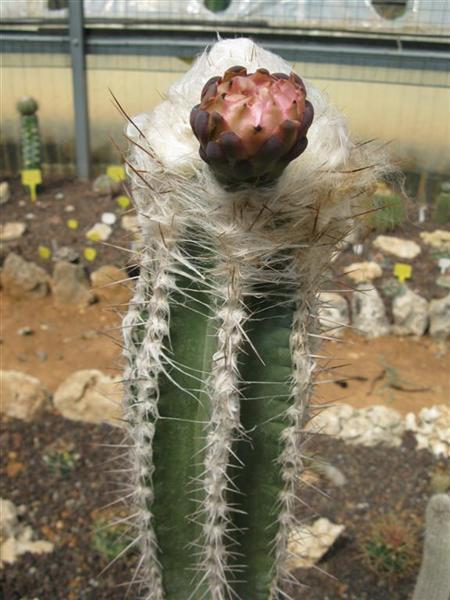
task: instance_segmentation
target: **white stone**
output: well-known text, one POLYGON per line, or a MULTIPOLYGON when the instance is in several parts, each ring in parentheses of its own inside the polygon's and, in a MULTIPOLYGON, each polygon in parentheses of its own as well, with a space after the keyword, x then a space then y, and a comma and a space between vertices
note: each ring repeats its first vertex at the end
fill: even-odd
POLYGON ((10 190, 8 181, 4 181, 0 183, 0 205, 6 204, 9 201, 10 197, 10 190))
POLYGON ((376 289, 368 284, 359 284, 352 297, 352 308, 353 324, 360 333, 370 338, 382 336, 388 334, 390 330, 385 308, 382 298, 376 289))
POLYGON ((342 296, 336 293, 322 292, 319 296, 319 306, 318 310, 319 320, 322 331, 331 333, 331 335, 338 336, 342 335, 344 328, 349 325, 349 309, 346 299, 342 296))
POLYGON ((88 369, 74 372, 59 386, 54 395, 53 401, 55 406, 65 418, 95 423, 108 422, 113 425, 119 425, 118 419, 122 416, 120 407, 122 395, 121 377, 112 378, 95 369, 88 369))
POLYGON ((395 256, 402 259, 413 259, 420 254, 421 250, 420 246, 416 242, 392 236, 379 235, 373 242, 373 246, 381 251, 395 256))
POLYGON ((432 232, 421 232, 420 235, 421 239, 428 245, 434 248, 441 250, 450 250, 450 231, 438 229, 432 232))
POLYGON ((2 396, 0 407, 0 412, 8 416, 28 421, 32 420, 43 412, 49 400, 49 393, 40 380, 25 373, 13 370, 0 371, 1 388, 2 396))
POLYGON ((110 226, 115 224, 117 219, 117 217, 114 213, 110 212, 106 212, 101 215, 101 219, 102 223, 103 223, 110 226))
POLYGON ((430 327, 430 335, 436 338, 443 339, 450 337, 450 294, 447 294, 444 298, 437 300, 432 300, 429 305, 430 327))
POLYGON ((22 222, 8 222, 0 225, 0 242, 8 242, 13 241, 20 238, 26 230, 26 224, 22 222))
POLYGON ((52 552, 54 547, 52 543, 44 540, 39 540, 33 541, 33 532, 31 528, 20 523, 17 517, 19 512, 13 503, 0 497, 0 569, 6 564, 11 564, 15 562, 20 555, 28 552, 38 554, 52 552))
POLYGON ((96 241, 105 241, 109 238, 112 233, 112 228, 108 225, 104 223, 97 223, 86 232, 86 238, 96 241))
POLYGON ((373 423, 384 429, 399 431, 403 431, 404 427, 401 415, 395 410, 385 406, 378 405, 364 409, 367 416, 371 419, 373 423))
POLYGON ((364 415, 360 414, 360 415, 354 417, 349 420, 343 422, 339 438, 340 437, 344 439, 353 440, 353 439, 363 435, 370 428, 370 424, 368 420, 364 415))
POLYGON ((287 569, 291 571, 300 568, 312 568, 329 549, 344 530, 346 526, 335 524, 325 518, 318 519, 310 526, 301 525, 292 529, 289 535, 288 544, 289 557, 286 565, 287 569))
POLYGON ((442 456, 446 457, 448 454, 448 446, 444 443, 439 441, 435 441, 430 444, 430 448, 432 452, 435 456, 442 456))
POLYGON ((419 414, 420 418, 427 423, 433 422, 434 421, 438 419, 441 414, 441 413, 440 409, 436 406, 435 406, 428 408, 426 407, 421 410, 419 414))
POLYGON ((139 227, 138 219, 136 215, 124 215, 121 220, 121 227, 126 230, 134 233, 138 233, 140 228, 139 227))
POLYGON ((403 285, 399 294, 394 298, 392 308, 394 320, 393 332, 398 335, 410 335, 421 336, 425 333, 428 323, 428 315, 429 311, 428 302, 422 297, 411 290, 405 285, 403 285))
POLYGON ((344 268, 344 273, 351 279, 357 283, 369 282, 377 278, 381 277, 383 273, 382 269, 378 263, 373 261, 366 261, 362 262, 354 263, 344 268))
POLYGON ((405 420, 405 429, 408 431, 413 431, 413 432, 417 430, 417 422, 416 417, 414 413, 411 412, 406 415, 405 420))

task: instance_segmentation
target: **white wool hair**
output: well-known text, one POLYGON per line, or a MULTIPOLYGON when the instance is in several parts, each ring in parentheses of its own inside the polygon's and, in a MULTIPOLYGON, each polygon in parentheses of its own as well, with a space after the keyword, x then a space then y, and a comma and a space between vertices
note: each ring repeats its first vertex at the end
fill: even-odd
MULTIPOLYGON (((274 544, 276 563, 273 574, 272 598, 277 598, 287 577, 288 535, 295 522, 296 482, 302 469, 301 441, 311 395, 315 350, 319 337, 315 314, 317 294, 336 248, 364 214, 371 210, 371 197, 377 181, 392 171, 379 143, 355 143, 350 139, 344 117, 330 106, 325 96, 306 81, 307 95, 316 113, 308 134, 309 144, 306 151, 291 163, 273 186, 224 191, 198 155, 198 143, 189 125, 190 109, 200 101, 201 88, 210 77, 220 75, 230 66, 241 65, 251 72, 262 66, 272 72, 291 73, 290 64, 247 39, 221 40, 200 56, 191 69, 169 89, 166 99, 150 113, 132 118, 126 132, 132 144, 128 164, 133 196, 142 232, 141 273, 126 322, 125 355, 129 363, 128 373, 137 386, 147 386, 136 395, 131 382, 125 403, 130 435, 136 446, 133 457, 135 487, 142 492, 143 472, 154 476, 150 448, 143 459, 142 441, 151 446, 154 425, 148 423, 148 414, 158 427, 159 374, 168 375, 171 362, 169 334, 170 300, 180 274, 202 282, 204 277, 181 249, 193 230, 197 232, 197 247, 206 247, 215 254, 216 264, 209 272, 205 290, 214 295, 218 326, 216 355, 209 380, 203 383, 209 391, 212 413, 206 434, 205 467, 201 483, 205 499, 200 509, 203 524, 202 557, 200 561, 201 583, 207 582, 212 600, 228 600, 232 594, 227 583, 231 508, 223 505, 229 483, 226 470, 233 442, 243 434, 239 417, 239 374, 237 358, 244 342, 246 314, 244 298, 257 285, 263 283, 275 290, 283 283, 294 289, 297 308, 291 339, 292 367, 292 398, 284 416, 287 425, 282 435, 283 447, 279 460, 284 486, 279 498, 279 528, 274 544), (132 331, 142 326, 141 317, 143 306, 148 312, 143 341, 137 346, 132 331), (213 490, 212 479, 218 484, 213 490)), ((164 596, 151 513, 151 492, 134 495, 140 518, 144 570, 147 600, 162 600, 164 596)))

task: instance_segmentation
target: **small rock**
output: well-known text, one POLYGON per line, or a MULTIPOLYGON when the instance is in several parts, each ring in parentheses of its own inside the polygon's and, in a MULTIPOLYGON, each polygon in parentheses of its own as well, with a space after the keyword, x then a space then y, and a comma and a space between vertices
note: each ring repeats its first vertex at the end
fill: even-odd
POLYGON ((114 213, 110 212, 106 212, 101 215, 101 219, 102 223, 103 223, 110 226, 115 224, 117 219, 117 217, 114 213))
POLYGON ((383 301, 377 289, 367 284, 359 284, 352 297, 351 303, 352 307, 353 325, 364 335, 371 338, 387 335, 390 329, 383 301))
POLYGON ((439 229, 432 232, 421 232, 420 236, 424 242, 432 247, 437 249, 446 251, 450 251, 450 231, 442 230, 439 229))
POLYGON ((127 273, 112 265, 105 265, 100 268, 91 274, 91 284, 94 291, 99 299, 111 303, 125 303, 129 301, 131 294, 125 283, 128 278, 127 273))
POLYGON ((75 211, 75 207, 72 205, 66 205, 64 209, 65 212, 70 213, 74 212, 75 211))
POLYGON ((97 223, 86 232, 86 238, 93 241, 106 241, 110 236, 112 232, 112 228, 110 226, 103 223, 97 223))
POLYGON ((49 288, 49 277, 45 270, 31 262, 27 262, 17 254, 11 252, 5 260, 1 277, 2 286, 6 293, 12 297, 18 299, 25 297, 36 298, 40 298, 47 295, 49 288))
POLYGON ((87 306, 95 301, 95 295, 89 287, 89 283, 85 273, 81 265, 72 264, 67 262, 58 262, 55 266, 53 274, 52 289, 56 305, 69 305, 83 307, 87 306))
POLYGON ((26 213, 25 215, 25 219, 30 220, 34 220, 36 217, 34 213, 30 212, 31 213, 26 213))
POLYGON ((436 284, 441 287, 448 289, 450 289, 450 274, 445 274, 439 276, 436 281, 436 284))
POLYGON ((407 413, 405 419, 405 427, 406 431, 411 431, 413 432, 417 430, 417 422, 415 414, 413 412, 407 413))
POLYGON ((4 181, 0 183, 0 205, 6 204, 9 201, 10 197, 10 190, 8 181, 4 181))
POLYGON ((55 251, 53 255, 53 259, 57 262, 61 261, 65 261, 71 263, 76 263, 79 261, 80 255, 75 249, 68 246, 62 246, 55 251))
POLYGON ((2 401, 0 407, 1 412, 11 417, 30 421, 43 412, 48 401, 49 393, 40 381, 36 378, 19 371, 10 370, 0 372, 2 388, 2 401))
POLYGON ((342 333, 345 327, 349 325, 349 309, 346 299, 342 296, 336 293, 322 292, 319 296, 319 305, 318 312, 320 325, 322 330, 329 332, 333 335, 340 336, 342 333))
POLYGON ((403 285, 400 294, 395 297, 393 303, 392 308, 394 320, 393 331, 396 335, 410 335, 421 336, 425 333, 428 323, 428 302, 424 298, 410 290, 406 285, 403 285))
POLYGON ((0 569, 6 564, 11 564, 15 562, 19 556, 27 552, 40 554, 52 552, 54 547, 52 543, 42 540, 33 541, 33 532, 31 527, 23 525, 18 518, 21 511, 10 501, 0 498, 0 569))
POLYGON ((59 386, 54 395, 54 405, 65 418, 95 423, 108 422, 114 425, 118 425, 117 419, 121 417, 120 405, 122 396, 121 379, 109 377, 96 369, 77 371, 71 375, 59 386))
POLYGON ((379 264, 373 261, 368 261, 364 262, 354 263, 348 266, 344 269, 344 273, 351 279, 357 283, 369 282, 377 278, 381 277, 383 273, 381 268, 379 264))
POLYGON ((17 334, 21 336, 27 336, 31 335, 35 333, 33 329, 31 327, 27 326, 23 327, 22 327, 17 330, 17 334))
POLYGON ((139 229, 138 219, 136 215, 124 215, 121 220, 121 224, 122 228, 128 231, 135 233, 139 232, 140 227, 139 229))
POLYGON ((326 518, 319 518, 310 526, 301 525, 292 529, 289 536, 288 545, 288 549, 289 557, 286 565, 287 569, 291 571, 300 568, 310 568, 314 566, 330 548, 345 529, 343 525, 334 524, 326 518))
POLYGON ((450 337, 450 294, 439 300, 432 300, 429 305, 430 325, 430 335, 439 339, 446 339, 450 337))
POLYGON ((38 359, 40 362, 44 362, 48 359, 48 355, 47 352, 43 351, 36 351, 36 355, 38 359))
POLYGON ((58 193, 55 193, 54 198, 59 201, 63 200, 64 198, 64 193, 60 192, 56 192, 58 193))
POLYGON ((0 242, 8 242, 13 241, 20 238, 26 230, 26 224, 22 222, 8 222, 0 225, 0 242))
POLYGON ((393 255, 402 259, 413 259, 420 254, 421 250, 420 246, 416 242, 392 236, 379 235, 373 242, 373 246, 383 252, 393 255))
POLYGON ((111 195, 109 196, 119 193, 121 189, 121 183, 115 181, 106 174, 102 174, 94 180, 92 188, 95 193, 100 196, 111 195))

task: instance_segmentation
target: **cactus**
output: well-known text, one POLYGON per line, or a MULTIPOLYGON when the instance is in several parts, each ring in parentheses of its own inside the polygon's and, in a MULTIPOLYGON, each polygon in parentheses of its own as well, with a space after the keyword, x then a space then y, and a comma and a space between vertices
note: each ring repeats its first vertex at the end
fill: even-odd
POLYGON ((38 109, 38 104, 32 97, 23 97, 18 101, 17 108, 21 115, 21 142, 22 164, 22 169, 41 169, 41 144, 38 121, 36 113, 38 109))
POLYGON ((303 467, 302 452, 320 334, 317 319, 317 295, 337 243, 345 237, 358 215, 367 214, 376 181, 390 170, 387 161, 376 143, 356 144, 350 140, 344 120, 312 86, 305 86, 316 117, 308 132, 309 148, 269 185, 244 184, 227 189, 199 157, 199 144, 189 126, 190 109, 198 104, 204 83, 239 63, 253 73, 259 68, 290 74, 291 68, 281 59, 245 39, 220 41, 198 59, 189 72, 169 90, 167 99, 151 112, 128 120, 127 137, 131 142, 128 166, 141 232, 138 257, 140 272, 123 326, 126 364, 124 409, 129 434, 131 483, 130 496, 135 508, 137 537, 141 555, 135 580, 141 582, 144 599, 153 600, 226 600, 234 598, 257 600, 288 598, 284 583, 293 579, 288 571, 288 535, 296 523, 299 476, 303 467))
POLYGON ((450 596, 450 497, 446 494, 434 494, 429 501, 426 510, 426 528, 422 563, 412 600, 448 600, 450 596))
POLYGON ((433 217, 433 222, 434 222, 440 225, 445 225, 449 223, 450 219, 450 185, 446 182, 441 185, 441 192, 437 196, 434 202, 433 217))

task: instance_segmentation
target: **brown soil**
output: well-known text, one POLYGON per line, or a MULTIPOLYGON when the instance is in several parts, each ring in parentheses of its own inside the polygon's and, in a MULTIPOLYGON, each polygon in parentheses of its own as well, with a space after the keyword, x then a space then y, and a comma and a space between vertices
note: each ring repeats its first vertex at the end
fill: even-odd
MULTIPOLYGON (((450 395, 449 351, 445 345, 436 343, 426 336, 417 340, 392 336, 370 340, 348 333, 341 343, 329 342, 322 348, 322 355, 331 357, 321 363, 335 368, 321 375, 316 390, 316 401, 329 403, 346 402, 356 407, 384 404, 405 413, 411 411, 417 412, 424 406, 448 403, 450 395)), ((97 368, 113 375, 121 372, 121 357, 120 312, 124 311, 124 306, 112 307, 102 301, 85 309, 55 307, 51 297, 30 301, 14 301, 2 295, 2 368, 19 370, 40 378, 52 392, 72 372, 79 369, 97 368), (24 327, 32 328, 33 333, 24 337, 16 332, 24 327)))
MULTIPOLYGON (((41 244, 48 247, 53 251, 63 246, 68 246, 80 253, 80 261, 90 272, 105 264, 113 264, 120 267, 130 263, 130 253, 125 250, 130 248, 132 237, 129 232, 121 228, 120 221, 122 215, 131 213, 129 208, 126 212, 118 206, 115 197, 105 196, 96 196, 92 191, 92 184, 75 180, 51 180, 46 182, 35 203, 31 202, 29 195, 18 180, 10 180, 11 200, 2 207, 2 222, 11 221, 21 221, 27 224, 27 229, 21 238, 5 245, 2 254, 6 256, 9 251, 17 252, 27 260, 35 262, 51 273, 53 266, 52 260, 45 260, 39 257, 38 248, 41 244), (118 218, 113 227, 113 231, 106 244, 92 242, 85 238, 86 232, 99 221, 103 212, 114 212, 118 218), (95 247, 97 255, 93 262, 86 261, 82 253, 86 247, 95 247), (79 224, 78 229, 72 230, 67 225, 68 219, 76 219, 79 224), (72 206, 74 210, 66 213, 66 206, 72 206), (57 199, 55 194, 63 194, 63 198, 57 199), (33 218, 26 218, 31 214, 33 218)), ((122 193, 126 195, 125 188, 122 193)))
MULTIPOLYGON (((4 419, 1 425, 0 442, 5 449, 0 458, 0 474, 2 478, 2 495, 18 505, 25 505, 24 522, 32 527, 37 537, 52 541, 55 546, 53 553, 40 555, 25 554, 14 564, 0 570, 0 597, 10 600, 37 598, 52 600, 120 600, 125 597, 126 584, 131 581, 137 559, 133 551, 121 558, 102 574, 113 556, 107 556, 101 541, 106 542, 109 551, 119 552, 130 543, 130 535, 115 528, 102 530, 103 525, 120 519, 128 513, 122 504, 101 508, 118 498, 114 490, 121 486, 118 473, 108 474, 108 469, 116 468, 112 459, 117 456, 117 449, 102 445, 120 443, 123 435, 118 429, 68 421, 48 412, 42 419, 32 423, 4 419), (63 470, 55 468, 49 460, 57 449, 66 451, 76 460, 63 470)), ((401 448, 354 448, 336 440, 329 440, 318 435, 306 450, 332 462, 347 477, 347 484, 338 489, 323 481, 317 482, 325 494, 320 494, 312 487, 303 489, 302 498, 312 509, 301 508, 303 519, 319 514, 347 527, 344 534, 314 570, 296 573, 305 587, 292 597, 299 600, 405 600, 409 598, 417 570, 398 573, 395 579, 379 576, 368 569, 361 553, 361 540, 371 524, 381 515, 392 514, 407 518, 418 526, 417 541, 419 549, 425 504, 432 491, 430 479, 435 472, 441 472, 447 466, 425 451, 416 452, 408 436, 401 448)), ((134 587, 129 597, 138 597, 138 590, 134 587)))

